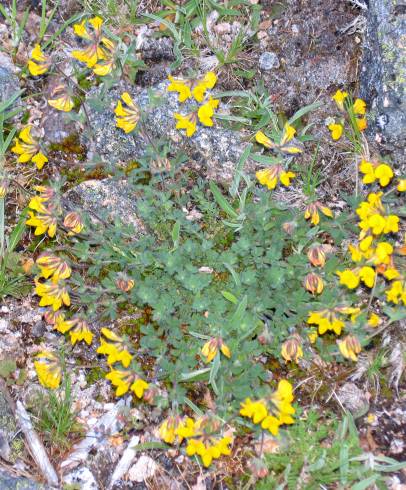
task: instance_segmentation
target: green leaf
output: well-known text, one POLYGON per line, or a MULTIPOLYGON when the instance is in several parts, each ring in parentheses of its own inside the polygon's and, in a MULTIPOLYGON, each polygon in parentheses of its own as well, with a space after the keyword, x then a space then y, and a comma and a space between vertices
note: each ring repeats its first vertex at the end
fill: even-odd
POLYGON ((172 237, 173 243, 175 248, 177 248, 179 244, 180 232, 180 223, 178 220, 174 225, 172 231, 172 237))
POLYGON ((21 214, 18 221, 10 235, 8 239, 8 243, 7 252, 10 253, 14 251, 20 241, 25 230, 26 225, 25 224, 26 220, 26 216, 28 212, 28 208, 25 208, 21 214))
POLYGON ((237 287, 240 287, 241 285, 241 281, 238 274, 230 264, 224 262, 223 264, 229 271, 230 272, 237 287))
POLYGON ((317 110, 318 108, 322 106, 322 102, 315 102, 315 103, 305 106, 298 110, 287 122, 291 125, 296 121, 302 117, 309 112, 317 110))
POLYGON ((221 291, 221 293, 226 299, 234 304, 238 304, 238 299, 231 293, 227 291, 221 291))
POLYGON ((231 218, 238 219, 239 215, 224 197, 221 192, 217 185, 212 181, 210 183, 210 189, 217 203, 231 218))
POLYGON ((236 310, 231 319, 231 323, 232 325, 240 323, 242 319, 248 304, 248 299, 247 295, 245 295, 242 300, 239 304, 236 310))
POLYGON ((244 166, 250 155, 253 144, 248 144, 238 161, 235 171, 235 172, 232 184, 229 191, 231 196, 234 197, 236 196, 238 191, 241 178, 244 166))
POLYGON ((375 474, 355 484, 351 487, 351 490, 364 490, 370 488, 371 485, 379 478, 379 474, 375 474))

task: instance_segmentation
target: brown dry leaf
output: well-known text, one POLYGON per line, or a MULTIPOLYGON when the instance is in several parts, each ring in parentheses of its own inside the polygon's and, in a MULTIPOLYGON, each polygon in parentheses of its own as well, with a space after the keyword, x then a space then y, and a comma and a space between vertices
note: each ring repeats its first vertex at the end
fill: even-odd
POLYGON ((269 29, 272 25, 273 24, 273 20, 271 18, 260 23, 258 27, 259 27, 259 30, 265 30, 269 29))

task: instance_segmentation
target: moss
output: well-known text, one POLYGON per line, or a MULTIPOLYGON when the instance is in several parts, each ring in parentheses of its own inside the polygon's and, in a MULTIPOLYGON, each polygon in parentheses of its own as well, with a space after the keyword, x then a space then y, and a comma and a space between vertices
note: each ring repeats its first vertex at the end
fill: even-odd
POLYGON ((85 159, 86 152, 85 148, 81 145, 78 134, 73 134, 68 136, 60 143, 51 143, 49 147, 50 151, 61 151, 65 153, 72 154, 76 155, 80 161, 85 159))
POLYGON ((95 367, 87 371, 86 376, 86 380, 89 385, 91 385, 100 380, 104 378, 105 374, 104 370, 99 367, 95 367))

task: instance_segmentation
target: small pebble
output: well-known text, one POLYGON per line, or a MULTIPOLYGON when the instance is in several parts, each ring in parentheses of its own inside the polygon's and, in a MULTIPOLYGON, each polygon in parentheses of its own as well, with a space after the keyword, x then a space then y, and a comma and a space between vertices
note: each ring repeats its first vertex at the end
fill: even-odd
POLYGON ((260 56, 259 61, 259 68, 264 71, 270 71, 270 70, 279 68, 280 64, 279 58, 278 57, 275 53, 271 52, 265 52, 260 56))

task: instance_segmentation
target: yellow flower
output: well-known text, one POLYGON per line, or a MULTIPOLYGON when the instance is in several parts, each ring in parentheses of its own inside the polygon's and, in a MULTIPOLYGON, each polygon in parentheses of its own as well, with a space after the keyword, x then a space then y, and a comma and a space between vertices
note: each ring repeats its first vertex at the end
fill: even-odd
POLYGON ((28 211, 29 218, 26 222, 27 225, 32 226, 36 228, 34 233, 36 236, 48 233, 48 236, 52 238, 55 236, 57 224, 57 218, 50 213, 44 214, 35 214, 31 211, 28 211))
POLYGON ((344 91, 339 90, 338 89, 332 98, 336 103, 338 108, 343 111, 344 109, 344 102, 347 97, 348 97, 348 93, 344 91))
POLYGON ((356 118, 356 124, 358 128, 358 130, 362 132, 363 131, 367 128, 367 122, 366 118, 356 118))
POLYGON ((55 329, 60 332, 64 334, 69 331, 70 339, 73 346, 79 341, 85 341, 87 345, 91 345, 93 338, 93 334, 90 329, 88 323, 83 319, 79 317, 74 317, 68 320, 65 319, 64 315, 61 315, 56 318, 55 323, 55 329))
POLYGON ((59 257, 52 254, 44 253, 37 258, 36 263, 40 269, 41 275, 43 277, 46 279, 52 276, 52 282, 56 283, 62 279, 67 279, 71 274, 71 269, 67 263, 59 257))
POLYGON ((86 19, 79 24, 75 24, 73 27, 75 34, 88 42, 86 48, 81 50, 73 50, 71 54, 73 58, 74 58, 81 62, 86 63, 88 68, 92 68, 100 60, 104 60, 106 55, 100 44, 102 33, 102 28, 103 20, 99 17, 94 17, 88 21, 88 22, 92 28, 89 32, 87 28, 87 23, 86 19))
POLYGON ((318 211, 319 210, 326 216, 332 218, 333 218, 333 214, 331 210, 327 207, 322 205, 319 201, 315 201, 314 203, 310 203, 305 209, 304 218, 307 220, 311 218, 311 222, 314 226, 315 225, 319 224, 320 220, 320 217, 318 211))
POLYGON ((308 324, 314 324, 318 326, 319 335, 323 335, 326 331, 330 330, 334 331, 338 335, 340 335, 345 323, 336 316, 334 311, 328 310, 321 310, 323 311, 310 312, 307 321, 308 324))
POLYGON ((295 335, 283 343, 281 347, 281 354, 283 358, 287 361, 294 361, 297 363, 299 358, 303 357, 303 352, 301 344, 300 336, 295 335))
POLYGON ((65 112, 70 112, 74 106, 74 102, 65 85, 58 85, 52 92, 52 98, 48 100, 48 104, 52 107, 58 110, 65 112))
POLYGON ((130 390, 134 392, 138 398, 142 398, 144 391, 148 388, 149 384, 141 379, 134 371, 130 370, 117 370, 115 369, 106 375, 106 379, 110 380, 116 388, 116 396, 120 396, 126 393, 130 390))
POLYGON ((365 115, 366 111, 366 105, 365 101, 359 98, 357 98, 354 103, 352 108, 354 113, 360 115, 365 115))
POLYGON ((43 351, 37 354, 34 362, 34 366, 36 370, 39 380, 42 385, 47 388, 54 389, 58 388, 60 384, 62 375, 62 371, 60 363, 59 358, 49 351, 43 351))
POLYGON ((252 419, 253 423, 256 424, 260 423, 268 414, 267 408, 263 401, 259 401, 253 402, 250 398, 246 398, 246 399, 241 405, 240 413, 241 415, 252 419))
POLYGON ((380 325, 382 322, 381 318, 376 314, 375 313, 371 313, 367 321, 368 326, 374 328, 380 325))
POLYGON ((350 359, 355 362, 357 361, 357 356, 361 351, 361 346, 359 341, 357 337, 353 335, 348 335, 342 340, 337 341, 341 354, 346 358, 350 359))
POLYGON ((202 419, 199 419, 195 422, 191 417, 186 417, 181 421, 180 421, 176 429, 176 434, 179 439, 179 443, 181 443, 183 439, 192 437, 196 435, 200 435, 202 433, 200 429, 202 423, 202 419))
POLYGON ((212 89, 215 85, 217 81, 217 75, 213 72, 207 72, 202 80, 201 78, 194 87, 192 92, 194 97, 196 101, 201 102, 204 100, 205 94, 208 89, 212 89))
POLYGON ((354 289, 358 287, 360 280, 359 275, 355 273, 355 272, 349 269, 347 269, 343 271, 337 271, 336 273, 340 278, 340 284, 344 285, 350 289, 354 289))
POLYGON ((117 362, 121 362, 123 366, 127 368, 130 364, 133 357, 129 352, 124 338, 120 337, 111 330, 107 328, 101 328, 101 333, 111 342, 107 342, 102 338, 100 338, 101 344, 99 348, 97 349, 97 353, 103 354, 107 355, 107 362, 110 366, 117 362))
POLYGON ((187 82, 183 81, 185 80, 176 79, 169 75, 168 78, 169 79, 171 83, 168 85, 167 90, 169 92, 178 92, 178 98, 179 102, 183 102, 189 98, 191 97, 191 92, 190 87, 187 82))
POLYGON ((377 244, 373 257, 374 266, 375 265, 384 264, 389 264, 391 255, 393 254, 393 247, 390 243, 386 242, 381 242, 377 244))
POLYGON ((336 141, 340 139, 343 133, 344 128, 342 124, 338 123, 330 123, 328 126, 329 131, 330 129, 332 139, 336 141))
POLYGON ((374 269, 373 268, 368 266, 365 266, 360 269, 359 274, 360 278, 364 283, 367 287, 371 288, 374 286, 376 277, 376 273, 374 269))
POLYGON ((405 306, 406 304, 406 284, 400 280, 396 280, 391 283, 391 286, 386 292, 387 301, 391 302, 395 304, 399 304, 401 301, 405 306))
POLYGON ((209 101, 206 103, 200 106, 198 110, 198 117, 200 121, 204 126, 208 126, 209 127, 213 126, 213 122, 212 118, 214 114, 214 109, 218 107, 219 103, 219 100, 215 99, 213 99, 210 97, 209 101))
POLYGON ((273 149, 292 155, 298 154, 303 152, 303 144, 299 141, 294 138, 296 132, 295 128, 286 123, 283 130, 279 145, 266 136, 262 131, 258 131, 255 136, 256 141, 262 145, 267 148, 273 149))
POLYGON ((37 281, 35 281, 36 286, 35 289, 36 294, 41 297, 40 301, 39 306, 51 306, 53 309, 55 311, 61 308, 62 304, 70 307, 70 299, 69 294, 66 288, 63 284, 50 282, 41 283, 37 281))
POLYGON ((115 51, 116 47, 115 43, 106 37, 102 37, 101 42, 102 46, 101 48, 103 52, 103 60, 101 63, 99 62, 94 65, 93 70, 94 73, 99 76, 105 76, 112 72, 115 67, 115 51))
POLYGON ((30 59, 28 62, 28 68, 31 75, 36 76, 44 74, 48 71, 50 65, 50 61, 48 57, 44 55, 39 44, 36 44, 33 50, 32 50, 30 59))
POLYGON ((364 159, 362 159, 359 168, 360 172, 364 174, 363 181, 363 183, 368 184, 375 182, 376 179, 375 174, 375 170, 374 165, 370 162, 369 162, 364 159))
POLYGON ((63 226, 69 230, 68 235, 72 235, 77 234, 81 232, 84 226, 83 222, 80 216, 77 212, 70 212, 65 216, 63 224, 63 226))
POLYGON ((274 165, 265 169, 260 170, 256 172, 256 177, 261 184, 268 187, 269 190, 273 190, 276 186, 279 180, 283 186, 289 186, 291 182, 290 181, 297 175, 293 172, 287 171, 289 172, 284 171, 283 167, 279 165, 274 165))
POLYGON ((193 136, 193 135, 196 131, 196 127, 197 123, 195 114, 193 113, 185 115, 185 116, 174 112, 174 116, 177 121, 178 121, 176 125, 176 129, 185 129, 186 131, 186 136, 189 137, 193 136))
POLYGON ((227 345, 223 341, 221 338, 212 338, 207 342, 205 343, 201 351, 204 357, 206 357, 205 362, 208 363, 212 361, 216 355, 219 349, 226 357, 231 358, 231 352, 227 345))
POLYGON ((324 288, 324 283, 322 279, 319 275, 312 272, 312 273, 307 274, 304 280, 304 285, 305 289, 313 294, 321 294, 324 288))
POLYGON ((173 444, 176 438, 176 435, 175 430, 177 425, 176 420, 174 417, 169 417, 163 421, 159 428, 159 433, 160 437, 165 443, 169 444, 173 444))
POLYGON ((48 160, 46 156, 40 151, 40 147, 38 142, 32 137, 31 132, 32 127, 28 125, 19 133, 19 137, 15 141, 15 146, 10 150, 14 153, 20 155, 17 162, 24 163, 31 161, 36 165, 38 169, 41 169, 48 160))
POLYGON ((123 106, 122 102, 119 100, 115 109, 116 119, 116 126, 124 130, 124 132, 128 134, 134 130, 138 123, 140 118, 140 110, 131 97, 126 91, 121 96, 122 101, 126 104, 123 106))
POLYGON ((386 164, 380 164, 376 167, 375 172, 375 176, 377 180, 379 180, 380 185, 383 187, 387 186, 391 180, 394 174, 393 173, 392 169, 386 164))
POLYGON ((406 179, 399 179, 397 189, 400 192, 405 192, 406 190, 406 179))

